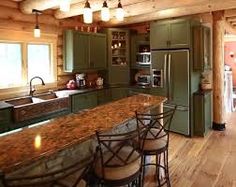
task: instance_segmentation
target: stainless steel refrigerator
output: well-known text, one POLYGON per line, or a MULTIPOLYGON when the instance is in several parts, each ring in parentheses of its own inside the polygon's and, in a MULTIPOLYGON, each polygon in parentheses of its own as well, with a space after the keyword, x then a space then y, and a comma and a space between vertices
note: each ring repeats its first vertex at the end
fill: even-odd
POLYGON ((175 105, 177 105, 177 110, 174 116, 171 126, 171 131, 186 135, 190 135, 191 121, 191 112, 190 114, 191 106, 191 93, 192 91, 191 86, 190 53, 188 49, 182 49, 180 50, 152 50, 151 54, 152 58, 152 77, 153 77, 152 81, 155 88, 155 94, 167 97, 168 101, 164 105, 164 109, 172 108, 175 105))

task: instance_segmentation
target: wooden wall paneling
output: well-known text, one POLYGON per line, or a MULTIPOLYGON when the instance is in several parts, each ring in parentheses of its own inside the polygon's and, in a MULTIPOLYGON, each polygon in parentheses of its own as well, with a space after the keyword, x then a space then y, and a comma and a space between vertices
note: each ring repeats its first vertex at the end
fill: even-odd
POLYGON ((1 6, 9 7, 17 9, 18 7, 18 3, 13 1, 5 0, 1 0, 1 6))

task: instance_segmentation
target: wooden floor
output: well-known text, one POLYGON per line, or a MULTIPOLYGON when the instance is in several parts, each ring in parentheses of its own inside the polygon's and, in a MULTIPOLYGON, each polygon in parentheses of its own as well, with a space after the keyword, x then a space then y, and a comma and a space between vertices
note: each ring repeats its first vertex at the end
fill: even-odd
MULTIPOLYGON (((234 114, 228 116, 226 130, 223 132, 212 131, 204 138, 187 138, 180 135, 171 134, 170 143, 170 147, 169 151, 170 155, 169 160, 169 165, 171 181, 172 187, 236 187, 236 113, 232 113, 234 114)), ((152 169, 150 169, 146 180, 145 187, 154 187, 156 186, 154 182, 152 169)))

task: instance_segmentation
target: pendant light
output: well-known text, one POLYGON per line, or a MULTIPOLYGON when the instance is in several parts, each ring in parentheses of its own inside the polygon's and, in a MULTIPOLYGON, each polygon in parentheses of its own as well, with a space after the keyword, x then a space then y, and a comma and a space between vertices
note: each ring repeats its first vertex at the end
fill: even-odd
POLYGON ((38 10, 34 9, 33 8, 32 13, 34 13, 36 18, 36 24, 34 30, 34 37, 39 38, 41 34, 40 27, 39 28, 38 18, 39 14, 43 13, 42 12, 38 10))
POLYGON ((85 5, 83 11, 83 17, 84 23, 90 24, 91 22, 92 24, 93 19, 92 10, 88 1, 89 0, 86 0, 85 5))
POLYGON ((103 5, 101 11, 101 17, 102 21, 109 21, 110 19, 110 14, 108 6, 106 0, 104 0, 103 5))
POLYGON ((68 12, 70 9, 70 1, 72 0, 60 0, 60 10, 64 12, 68 12))
POLYGON ((121 1, 119 0, 118 2, 118 6, 116 10, 116 17, 118 21, 123 21, 124 19, 124 11, 122 7, 121 1))

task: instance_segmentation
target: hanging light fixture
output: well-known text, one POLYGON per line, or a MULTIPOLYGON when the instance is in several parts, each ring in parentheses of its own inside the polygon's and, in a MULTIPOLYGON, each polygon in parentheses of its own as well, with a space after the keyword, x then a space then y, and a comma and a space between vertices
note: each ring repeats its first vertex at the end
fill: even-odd
POLYGON ((68 12, 70 9, 70 1, 72 0, 60 0, 60 10, 64 12, 68 12))
POLYGON ((39 26, 38 18, 39 14, 43 13, 42 12, 38 10, 34 9, 33 8, 32 13, 34 13, 36 18, 36 24, 34 30, 34 37, 39 38, 41 34, 41 32, 39 26))
POLYGON ((118 21, 123 21, 124 19, 124 11, 122 7, 121 1, 119 0, 118 2, 118 6, 116 10, 116 17, 118 21))
POLYGON ((101 11, 101 17, 102 21, 109 21, 110 19, 110 14, 108 6, 106 0, 104 0, 103 5, 101 11))
POLYGON ((90 24, 91 22, 92 24, 93 19, 92 10, 90 6, 90 2, 89 4, 88 0, 86 0, 83 12, 83 17, 84 23, 90 24))

